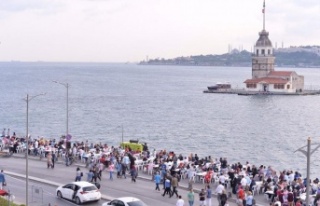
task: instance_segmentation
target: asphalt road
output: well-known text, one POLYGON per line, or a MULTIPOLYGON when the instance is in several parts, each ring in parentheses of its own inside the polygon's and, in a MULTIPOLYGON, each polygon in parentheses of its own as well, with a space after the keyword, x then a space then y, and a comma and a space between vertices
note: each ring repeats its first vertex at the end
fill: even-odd
MULTIPOLYGON (((144 201, 147 205, 156 206, 170 206, 175 205, 177 198, 175 197, 170 198, 161 196, 160 192, 155 191, 155 184, 149 180, 146 181, 138 179, 136 183, 131 182, 130 178, 124 179, 119 179, 115 178, 113 181, 108 179, 108 173, 104 171, 102 178, 100 192, 110 198, 126 196, 134 196, 144 201)), ((46 169, 46 161, 33 160, 29 159, 29 179, 38 178, 44 181, 50 181, 55 183, 58 185, 62 185, 74 180, 75 176, 76 166, 71 166, 67 167, 62 164, 56 164, 55 169, 46 169)), ((9 158, 0 158, 0 168, 3 168, 7 172, 13 172, 19 174, 25 175, 25 159, 11 157, 9 158)), ((25 203, 25 179, 21 180, 20 178, 10 178, 7 173, 8 187, 15 196, 16 197, 15 201, 21 203, 25 203)), ((45 192, 43 193, 45 205, 49 203, 59 205, 75 205, 66 201, 61 202, 61 200, 55 198, 55 190, 57 186, 51 186, 38 183, 45 192)), ((29 202, 33 200, 32 194, 36 194, 31 187, 36 184, 29 181, 29 202)), ((179 193, 183 196, 186 202, 186 197, 187 191, 183 190, 179 190, 179 193)), ((97 203, 85 204, 88 205, 101 205, 105 200, 101 200, 97 203)), ((88 169, 81 168, 85 175, 88 169)), ((31 205, 39 205, 34 203, 31 205)), ((213 201, 217 201, 214 198, 213 201)))
MULTIPOLYGON (((56 187, 46 184, 40 182, 30 181, 29 182, 30 187, 29 192, 29 196, 30 196, 29 200, 29 204, 33 206, 48 205, 55 206, 53 205, 62 206, 73 206, 77 205, 67 200, 61 199, 56 197, 55 191, 56 187)), ((25 201, 26 194, 25 185, 25 179, 17 178, 6 174, 6 178, 7 184, 6 190, 10 190, 10 192, 14 197, 14 202, 19 203, 24 203, 25 201)), ((105 201, 101 200, 99 202, 91 203, 87 203, 83 205, 90 206, 96 206, 100 205, 105 201)))
MULTIPOLYGON (((29 162, 29 201, 30 205, 35 206, 39 205, 46 206, 50 203, 51 206, 61 206, 76 205, 66 200, 62 200, 56 197, 55 190, 58 186, 74 181, 77 166, 73 165, 68 167, 63 164, 56 164, 54 169, 47 169, 45 160, 41 161, 37 158, 30 157, 29 162)), ((164 197, 162 195, 163 189, 161 192, 155 191, 155 184, 151 181, 151 177, 140 171, 139 176, 136 183, 131 182, 130 176, 126 179, 117 179, 115 176, 114 180, 110 180, 108 172, 104 171, 102 175, 101 187, 100 190, 104 198, 96 203, 88 203, 84 205, 100 205, 104 202, 119 197, 132 196, 140 199, 150 206, 174 206, 178 198, 174 197, 170 198, 168 196, 164 197)), ((18 154, 16 157, 4 158, 0 158, 0 169, 4 169, 6 174, 8 185, 7 187, 15 197, 15 202, 20 203, 25 203, 25 194, 26 196, 25 187, 25 160, 22 154, 18 154)), ((177 188, 179 193, 185 201, 187 206, 187 190, 181 188, 177 188)), ((260 205, 269 205, 262 195, 254 196, 260 205)), ((85 167, 80 167, 84 174, 83 180, 85 180, 88 171, 85 167)), ((201 183, 197 183, 193 186, 198 190, 205 186, 201 183)), ((212 205, 214 206, 218 204, 216 197, 212 197, 212 205)), ((187 186, 187 179, 180 182, 183 188, 187 186)), ((195 205, 198 205, 198 194, 195 194, 195 205)), ((233 201, 229 201, 229 206, 237 206, 233 201)), ((212 190, 215 190, 216 184, 212 184, 212 190)))

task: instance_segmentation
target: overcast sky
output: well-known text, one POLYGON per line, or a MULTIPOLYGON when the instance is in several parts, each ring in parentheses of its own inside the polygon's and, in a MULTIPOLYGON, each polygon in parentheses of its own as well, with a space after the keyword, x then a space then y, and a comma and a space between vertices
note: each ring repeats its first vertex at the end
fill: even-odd
MULTIPOLYGON (((13 60, 26 61, 63 61, 72 62, 77 61, 100 62, 131 62, 143 60, 147 57, 151 58, 172 58, 180 56, 219 54, 228 52, 229 43, 234 48, 242 47, 249 51, 258 38, 258 32, 262 30, 262 14, 263 0, 0 0, 0 61, 9 61, 13 60)), ((320 45, 320 0, 266 0, 266 27, 271 41, 281 47, 283 42, 285 47, 304 45, 320 45)))

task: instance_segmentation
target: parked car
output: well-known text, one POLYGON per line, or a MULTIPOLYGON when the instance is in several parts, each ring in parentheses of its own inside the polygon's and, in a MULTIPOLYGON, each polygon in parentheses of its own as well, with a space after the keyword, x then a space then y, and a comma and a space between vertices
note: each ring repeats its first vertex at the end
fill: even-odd
POLYGON ((137 198, 133 197, 120 197, 122 198, 118 198, 113 200, 109 202, 103 203, 102 206, 111 206, 109 205, 116 206, 147 206, 144 202, 137 198))
POLYGON ((79 205, 80 204, 86 202, 95 201, 99 201, 101 198, 101 194, 99 190, 94 184, 84 181, 80 181, 78 182, 72 182, 62 186, 60 186, 56 189, 56 193, 57 197, 67 199, 72 201, 79 205))

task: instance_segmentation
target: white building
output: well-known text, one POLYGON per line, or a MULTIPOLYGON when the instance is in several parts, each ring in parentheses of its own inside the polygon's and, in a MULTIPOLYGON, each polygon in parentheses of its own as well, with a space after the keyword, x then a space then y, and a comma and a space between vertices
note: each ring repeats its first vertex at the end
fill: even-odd
POLYGON ((304 77, 299 75, 294 71, 270 71, 266 77, 248 79, 243 83, 246 83, 246 90, 248 91, 267 92, 271 92, 292 93, 299 92, 303 91, 304 83, 304 77))

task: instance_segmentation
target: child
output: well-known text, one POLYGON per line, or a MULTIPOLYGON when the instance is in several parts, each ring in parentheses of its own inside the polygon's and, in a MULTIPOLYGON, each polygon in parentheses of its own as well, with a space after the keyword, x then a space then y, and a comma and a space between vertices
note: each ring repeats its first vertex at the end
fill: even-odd
POLYGON ((111 162, 109 166, 109 170, 110 178, 108 179, 113 180, 114 164, 111 162))

